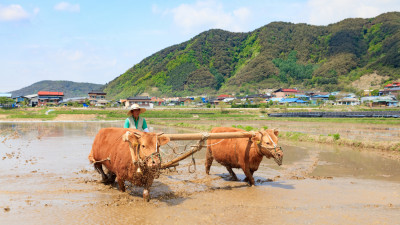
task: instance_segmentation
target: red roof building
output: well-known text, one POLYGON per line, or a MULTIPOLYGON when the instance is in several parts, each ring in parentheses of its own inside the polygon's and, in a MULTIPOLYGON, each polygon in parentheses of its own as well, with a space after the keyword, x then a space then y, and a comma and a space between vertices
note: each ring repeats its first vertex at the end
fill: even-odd
POLYGON ((391 84, 389 84, 385 86, 383 92, 382 90, 382 94, 387 95, 397 95, 397 93, 400 93, 400 82, 394 82, 391 84))
POLYGON ((43 91, 39 91, 38 94, 39 96, 43 95, 41 96, 45 95, 58 96, 64 96, 63 92, 55 92, 43 91))
POLYGON ((298 93, 298 90, 294 89, 283 89, 281 88, 275 91, 274 92, 275 97, 280 98, 284 98, 298 93))
POLYGON ((391 88, 400 87, 400 82, 394 82, 391 84, 389 84, 384 87, 386 88, 391 88))
POLYGON ((222 94, 216 97, 218 98, 215 99, 220 100, 224 100, 226 98, 231 98, 234 96, 230 95, 222 94))
POLYGON ((63 92, 55 92, 43 91, 39 91, 38 94, 38 106, 49 105, 57 105, 63 100, 64 94, 63 92))

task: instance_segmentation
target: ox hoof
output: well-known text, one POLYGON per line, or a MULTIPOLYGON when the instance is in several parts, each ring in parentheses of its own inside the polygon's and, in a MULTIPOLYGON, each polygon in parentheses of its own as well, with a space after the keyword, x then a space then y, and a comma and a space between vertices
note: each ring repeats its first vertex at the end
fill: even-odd
POLYGON ((238 178, 236 177, 232 177, 228 180, 233 181, 238 181, 238 178))
POLYGON ((144 190, 143 193, 143 197, 144 201, 149 202, 150 199, 150 195, 148 190, 144 190))

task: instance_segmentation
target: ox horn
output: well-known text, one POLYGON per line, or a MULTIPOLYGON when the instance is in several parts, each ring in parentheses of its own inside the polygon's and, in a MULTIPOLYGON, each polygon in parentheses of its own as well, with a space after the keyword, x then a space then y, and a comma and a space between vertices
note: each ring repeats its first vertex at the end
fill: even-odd
POLYGON ((160 136, 164 134, 164 132, 161 132, 156 134, 158 135, 156 136, 160 136))
POLYGON ((129 141, 129 135, 131 135, 131 134, 128 130, 124 135, 123 133, 122 140, 126 142, 127 141, 129 141))
POLYGON ((136 136, 135 137, 139 138, 137 139, 141 138, 141 134, 138 132, 136 132, 132 133, 136 136))

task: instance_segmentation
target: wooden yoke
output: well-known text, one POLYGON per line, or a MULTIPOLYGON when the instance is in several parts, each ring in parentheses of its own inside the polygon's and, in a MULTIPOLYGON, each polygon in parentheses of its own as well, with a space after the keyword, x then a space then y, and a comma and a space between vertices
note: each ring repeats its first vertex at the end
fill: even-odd
POLYGON ((163 134, 164 136, 169 137, 171 141, 174 140, 201 140, 205 138, 208 139, 221 139, 240 138, 249 138, 254 136, 256 134, 253 132, 225 132, 223 133, 201 133, 181 134, 163 134))

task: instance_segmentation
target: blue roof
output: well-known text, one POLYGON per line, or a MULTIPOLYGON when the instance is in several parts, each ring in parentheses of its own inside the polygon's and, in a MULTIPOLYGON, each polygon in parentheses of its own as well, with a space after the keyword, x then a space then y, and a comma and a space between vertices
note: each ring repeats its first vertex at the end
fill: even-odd
POLYGON ((309 98, 309 96, 305 95, 295 95, 295 97, 300 98, 309 98))
POLYGON ((329 95, 315 95, 313 96, 311 97, 313 98, 329 98, 329 95))
POLYGON ((305 103, 308 101, 304 101, 300 99, 296 98, 287 98, 285 99, 281 99, 280 102, 283 103, 305 103))

